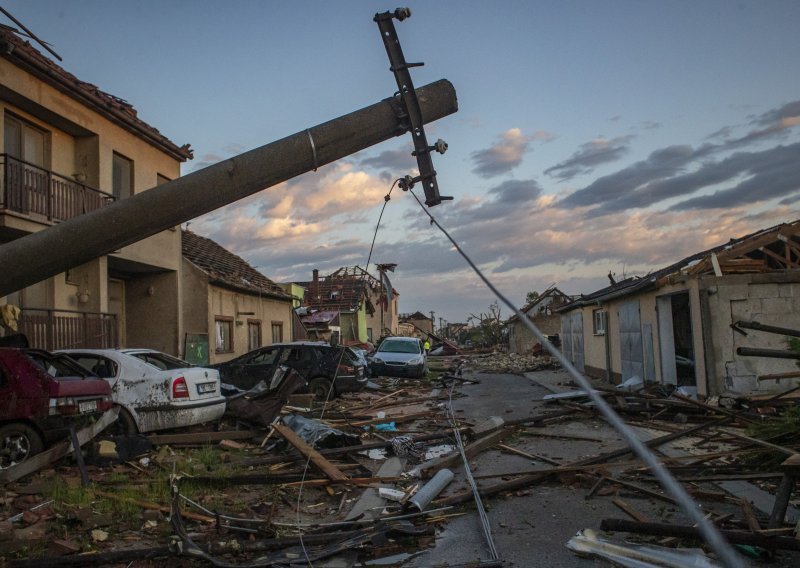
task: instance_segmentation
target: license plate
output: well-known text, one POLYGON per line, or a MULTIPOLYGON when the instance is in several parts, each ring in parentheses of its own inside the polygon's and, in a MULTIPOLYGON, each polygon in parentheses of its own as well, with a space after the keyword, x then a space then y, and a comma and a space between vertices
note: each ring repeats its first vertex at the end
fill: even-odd
POLYGON ((79 412, 82 413, 95 412, 97 409, 97 400, 91 400, 89 401, 79 401, 79 412))
POLYGON ((204 394, 211 393, 215 392, 216 388, 216 383, 212 382, 207 383, 202 383, 197 385, 197 389, 199 394, 204 394))

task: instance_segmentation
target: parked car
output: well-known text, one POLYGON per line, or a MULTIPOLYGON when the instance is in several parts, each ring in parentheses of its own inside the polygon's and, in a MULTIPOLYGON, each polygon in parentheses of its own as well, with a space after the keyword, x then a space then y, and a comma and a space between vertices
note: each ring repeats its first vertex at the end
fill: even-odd
POLYGON ((113 400, 121 407, 119 418, 119 429, 127 434, 148 432, 195 425, 219 419, 224 413, 227 399, 221 394, 219 372, 213 369, 195 366, 182 360, 158 351, 145 349, 68 349, 59 352, 67 354, 81 365, 109 383, 113 400))
POLYGON ((320 398, 327 398, 333 381, 334 385, 334 395, 344 392, 356 392, 362 389, 367 381, 363 366, 351 349, 333 346, 322 342, 290 342, 275 344, 254 350, 230 361, 211 366, 219 371, 223 382, 247 391, 263 380, 269 384, 279 364, 296 370, 307 382, 307 390, 320 398))
POLYGON ((78 365, 68 357, 34 349, 0 348, 0 470, 20 463, 44 449, 48 445, 69 435, 69 426, 78 426, 112 407, 110 387, 107 383, 78 365))
POLYGON ((368 353, 367 350, 356 346, 351 347, 347 347, 347 349, 351 350, 358 361, 364 368, 365 374, 369 378, 371 374, 367 357, 368 353))
POLYGON ((423 378, 427 370, 427 360, 422 343, 418 338, 408 337, 387 337, 380 344, 370 359, 371 372, 373 376, 385 376, 423 378))

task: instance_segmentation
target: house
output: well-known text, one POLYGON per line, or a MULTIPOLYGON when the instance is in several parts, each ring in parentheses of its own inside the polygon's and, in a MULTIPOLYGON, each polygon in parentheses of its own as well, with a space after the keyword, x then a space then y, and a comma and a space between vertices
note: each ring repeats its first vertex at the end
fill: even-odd
POLYGON ((183 270, 182 274, 183 318, 186 334, 185 357, 191 362, 201 364, 224 362, 261 346, 291 340, 294 312, 292 304, 293 298, 280 286, 259 272, 245 261, 213 241, 187 230, 182 230, 183 270))
MULTIPOLYGON (((312 270, 312 281, 296 283, 306 288, 303 303, 305 307, 322 312, 338 312, 338 326, 340 333, 340 341, 345 344, 364 342, 374 342, 381 334, 381 330, 387 330, 393 334, 397 334, 398 316, 397 318, 398 292, 388 284, 391 291, 391 300, 386 292, 388 279, 384 278, 384 284, 359 266, 340 268, 327 276, 321 278, 317 269, 312 270)), ((301 318, 305 324, 310 323, 306 315, 301 318)))
MULTIPOLYGON (((526 314, 542 333, 547 336, 555 336, 559 334, 561 326, 561 316, 554 310, 574 300, 571 296, 566 295, 553 285, 520 309, 522 313, 526 314)), ((510 352, 522 354, 531 351, 539 342, 524 324, 519 320, 518 316, 515 314, 507 320, 507 324, 510 352)))
POLYGON ((693 255, 643 277, 630 277, 589 294, 557 309, 561 316, 563 352, 579 369, 589 375, 619 382, 636 376, 648 381, 693 388, 702 396, 711 396, 726 392, 744 393, 797 386, 797 378, 788 378, 779 384, 769 378, 776 375, 799 376, 794 360, 741 355, 740 348, 788 349, 786 335, 744 329, 748 322, 798 330, 800 319, 800 220, 765 229, 693 255))
POLYGON ((419 311, 409 314, 404 314, 400 315, 400 323, 411 325, 410 332, 406 334, 412 336, 422 339, 426 339, 428 335, 434 333, 434 322, 432 318, 425 315, 419 311))
MULTIPOLYGON (((138 117, 136 110, 127 102, 75 77, 34 48, 11 28, 0 25, 0 117, 4 134, 0 156, 4 184, 0 193, 0 243, 7 243, 136 194, 180 176, 180 164, 193 157, 188 145, 178 146, 138 117)), ((34 346, 44 348, 138 346, 179 354, 184 332, 180 302, 181 234, 172 228, 1 298, 0 303, 21 307, 18 326, 34 346)))

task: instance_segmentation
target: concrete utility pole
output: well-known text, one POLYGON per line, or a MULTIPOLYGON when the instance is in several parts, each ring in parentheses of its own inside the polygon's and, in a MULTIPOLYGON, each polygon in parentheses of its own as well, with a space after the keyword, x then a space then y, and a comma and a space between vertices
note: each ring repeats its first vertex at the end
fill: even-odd
MULTIPOLYGON (((398 98, 391 98, 263 146, 99 209, 0 246, 0 297, 41 281, 257 192, 406 132, 409 126, 398 98)), ((458 109, 455 89, 448 80, 440 80, 416 90, 424 122, 428 123, 453 113, 458 109)))
POLYGON ((432 329, 431 330, 432 333, 435 333, 435 313, 432 309, 430 312, 432 329))

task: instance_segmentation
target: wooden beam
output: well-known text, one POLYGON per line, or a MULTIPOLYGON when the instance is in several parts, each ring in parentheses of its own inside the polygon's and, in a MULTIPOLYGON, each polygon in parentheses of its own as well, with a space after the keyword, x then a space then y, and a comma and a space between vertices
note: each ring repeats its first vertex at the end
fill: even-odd
MULTIPOLYGON (((465 447, 464 452, 468 460, 481 452, 498 444, 505 439, 509 437, 514 433, 514 429, 503 429, 478 439, 465 447)), ((439 469, 455 467, 462 463, 462 458, 460 452, 456 451, 450 454, 424 462, 420 467, 420 473, 424 478, 436 473, 439 469)))
POLYGON ((181 434, 151 435, 146 438, 155 445, 202 444, 216 442, 223 440, 238 440, 255 438, 263 435, 263 431, 247 430, 248 431, 204 432, 181 434))
POLYGON ((304 441, 290 428, 282 424, 273 424, 273 429, 279 433, 285 440, 307 458, 324 474, 332 481, 343 481, 349 479, 345 474, 313 448, 304 441))
POLYGON ((650 519, 645 515, 639 512, 626 502, 619 498, 612 499, 612 503, 623 511, 636 521, 638 522, 645 523, 650 522, 650 519))

